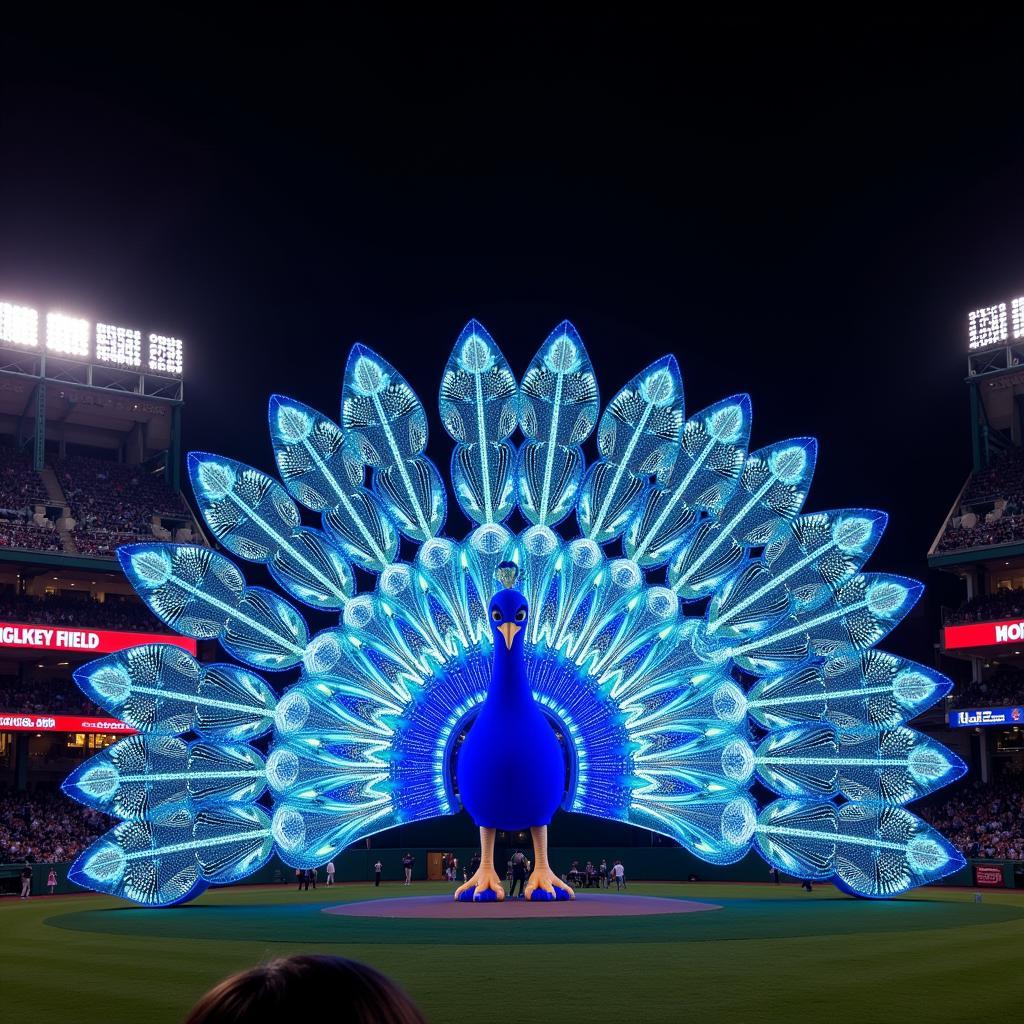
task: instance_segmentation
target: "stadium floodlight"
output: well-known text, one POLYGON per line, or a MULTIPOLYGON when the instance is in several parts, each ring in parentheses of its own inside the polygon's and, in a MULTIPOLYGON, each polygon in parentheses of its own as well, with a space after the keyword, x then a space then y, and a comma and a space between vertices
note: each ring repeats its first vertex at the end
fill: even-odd
POLYGON ((1024 296, 1015 298, 1011 301, 1011 313, 1012 335, 1015 340, 1024 337, 1024 296))
POLYGON ((1006 302, 980 308, 969 313, 969 349, 974 350, 1006 342, 1008 337, 1006 302))
POLYGON ((35 309, 6 302, 0 302, 0 342, 27 347, 38 347, 38 313, 35 309))
POLYGON ((49 351, 65 355, 87 357, 89 353, 89 321, 57 312, 49 312, 47 316, 47 335, 46 346, 49 351))
POLYGON ((141 367, 141 331, 100 323, 96 323, 95 356, 97 362, 111 363, 126 367, 141 367))
POLYGON ((182 374, 182 340, 173 337, 150 333, 149 338, 149 369, 154 372, 178 375, 182 374))

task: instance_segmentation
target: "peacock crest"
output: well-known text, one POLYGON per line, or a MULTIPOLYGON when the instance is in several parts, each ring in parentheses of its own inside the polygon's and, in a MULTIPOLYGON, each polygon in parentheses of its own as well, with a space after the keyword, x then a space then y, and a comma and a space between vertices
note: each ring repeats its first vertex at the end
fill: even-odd
POLYGON ((885 514, 867 509, 803 512, 815 464, 816 441, 799 437, 748 451, 752 404, 738 394, 687 417, 679 364, 669 355, 640 372, 601 409, 597 378, 579 333, 566 321, 550 334, 519 380, 483 325, 471 320, 459 336, 440 380, 440 418, 452 441, 450 492, 474 527, 461 541, 443 535, 448 495, 440 471, 425 455, 429 432, 423 404, 396 368, 364 345, 354 346, 345 370, 339 423, 291 397, 269 399, 270 436, 280 480, 238 461, 198 451, 187 459, 196 502, 217 543, 237 560, 264 565, 282 593, 249 584, 229 554, 195 545, 150 543, 121 547, 118 557, 136 592, 169 627, 189 637, 217 640, 232 662, 203 665, 175 646, 143 645, 91 662, 75 674, 88 697, 138 730, 82 765, 63 784, 68 795, 122 820, 77 859, 70 877, 85 886, 152 906, 174 904, 257 871, 275 853, 294 867, 315 867, 357 840, 400 824, 458 812, 451 770, 453 746, 484 700, 493 652, 486 607, 506 574, 529 601, 524 650, 535 697, 566 739, 570 780, 563 807, 664 833, 707 862, 728 865, 754 849, 771 865, 800 878, 830 880, 855 895, 884 898, 961 868, 962 855, 905 806, 964 774, 965 765, 940 744, 905 724, 950 691, 946 677, 875 647, 911 609, 923 588, 908 578, 861 571, 887 524, 885 514), (296 604, 339 615, 339 623, 312 635, 296 604), (298 678, 280 692, 263 675, 290 672, 298 678), (588 466, 583 447, 594 434, 599 458, 588 466), (300 507, 321 517, 319 528, 305 524, 300 507))

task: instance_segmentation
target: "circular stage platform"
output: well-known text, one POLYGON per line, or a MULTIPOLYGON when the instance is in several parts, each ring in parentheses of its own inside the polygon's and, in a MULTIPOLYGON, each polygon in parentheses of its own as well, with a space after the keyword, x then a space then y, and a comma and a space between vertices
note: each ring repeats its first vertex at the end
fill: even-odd
POLYGON ((323 913, 348 917, 406 919, 554 919, 596 917, 630 917, 693 913, 723 909, 719 904, 669 898, 606 893, 602 894, 581 893, 574 900, 540 901, 514 900, 477 902, 456 902, 451 895, 387 898, 348 903, 323 908, 323 913))

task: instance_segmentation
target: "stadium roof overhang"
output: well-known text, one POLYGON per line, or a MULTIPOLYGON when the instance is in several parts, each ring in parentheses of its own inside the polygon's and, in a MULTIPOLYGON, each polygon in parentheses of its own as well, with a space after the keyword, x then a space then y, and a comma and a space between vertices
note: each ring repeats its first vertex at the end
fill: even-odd
POLYGON ((927 561, 930 568, 954 571, 980 566, 993 569, 1004 568, 1009 563, 1012 568, 1015 559, 1021 563, 1016 567, 1024 567, 1024 541, 1006 544, 993 545, 939 554, 929 555, 927 561))
POLYGON ((135 429, 143 429, 146 448, 151 451, 163 451, 170 447, 173 425, 172 410, 179 402, 166 398, 80 383, 71 383, 0 370, 0 432, 15 433, 22 420, 30 423, 35 415, 39 387, 45 390, 46 430, 48 438, 95 447, 114 448, 135 429))

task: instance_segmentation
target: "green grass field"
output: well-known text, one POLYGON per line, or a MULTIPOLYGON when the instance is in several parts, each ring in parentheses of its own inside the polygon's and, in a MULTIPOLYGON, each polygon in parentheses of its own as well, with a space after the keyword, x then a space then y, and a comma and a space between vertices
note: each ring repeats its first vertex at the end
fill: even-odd
POLYGON ((932 889, 889 902, 854 901, 825 886, 807 895, 795 885, 635 884, 629 892, 714 902, 723 909, 704 913, 630 918, 467 920, 359 919, 322 914, 320 908, 348 901, 447 891, 441 884, 419 883, 412 887, 351 885, 300 893, 287 886, 212 890, 193 904, 169 910, 141 910, 107 898, 84 895, 0 901, 0 1002, 2 1019, 37 1024, 180 1022, 193 1002, 218 979, 262 960, 299 951, 336 953, 370 963, 403 983, 432 1022, 633 1023, 690 1021, 793 1021, 801 1022, 974 1021, 1004 1014, 1024 958, 1024 893, 987 891, 979 904, 971 891, 932 889))

